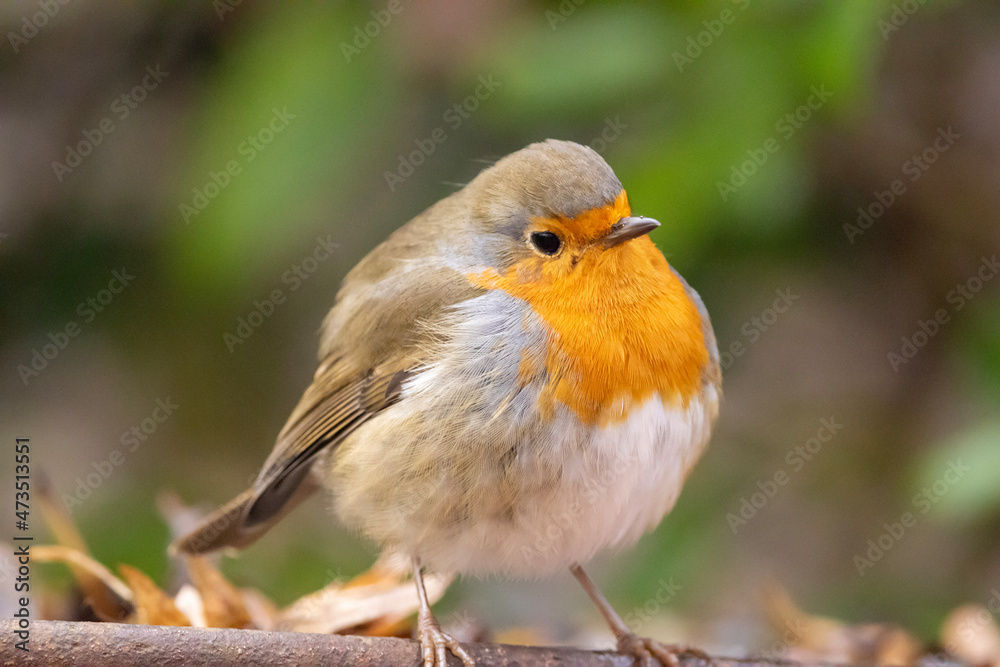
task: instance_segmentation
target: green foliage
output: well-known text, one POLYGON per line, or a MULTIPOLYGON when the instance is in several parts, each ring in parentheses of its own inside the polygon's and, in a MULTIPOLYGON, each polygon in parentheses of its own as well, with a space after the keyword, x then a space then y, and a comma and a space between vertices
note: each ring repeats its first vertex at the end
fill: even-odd
POLYGON ((985 519, 1000 513, 1000 426, 994 419, 948 439, 941 447, 931 450, 920 460, 916 476, 915 493, 922 493, 932 511, 927 514, 934 520, 947 524, 985 519))
MULTIPOLYGON (((167 585, 166 531, 154 508, 155 492, 181 486, 187 500, 208 500, 213 479, 225 476, 230 490, 265 456, 280 425, 313 371, 317 327, 335 295, 338 277, 385 235, 484 167, 482 163, 547 137, 576 140, 599 149, 626 185, 633 210, 664 223, 652 236, 670 260, 707 298, 720 343, 747 342, 739 328, 795 276, 804 314, 786 339, 791 368, 754 368, 723 406, 724 432, 691 477, 672 515, 631 552, 617 554, 609 591, 627 606, 641 607, 664 576, 684 586, 671 607, 688 610, 737 577, 716 575, 737 548, 758 558, 771 543, 806 553, 799 534, 777 535, 789 505, 807 503, 842 558, 810 591, 818 609, 848 617, 899 615, 926 634, 966 590, 960 565, 914 587, 905 553, 937 537, 960 533, 970 553, 978 529, 1000 513, 1000 336, 1000 310, 994 297, 980 296, 894 376, 838 378, 844 359, 823 358, 822 343, 845 331, 872 333, 852 343, 859 357, 908 331, 866 299, 869 290, 919 303, 940 269, 923 263, 960 254, 950 235, 926 251, 935 219, 993 240, 982 201, 938 204, 930 187, 937 176, 968 179, 982 164, 967 156, 963 171, 937 167, 853 246, 839 231, 870 191, 868 165, 840 164, 827 173, 825 160, 839 157, 830 143, 863 141, 887 128, 871 120, 878 104, 918 106, 920 121, 936 124, 968 83, 886 103, 906 82, 878 78, 902 30, 883 37, 880 27, 894 3, 735 0, 721 3, 521 3, 490 14, 454 10, 453 41, 435 41, 432 19, 414 2, 358 45, 373 9, 336 3, 241 4, 223 21, 205 21, 210 55, 187 53, 148 107, 171 95, 177 152, 134 224, 104 225, 107 218, 132 220, 130 204, 105 211, 77 192, 38 218, 30 243, 19 239, 21 256, 0 266, 0 313, 5 324, 0 343, 22 345, 10 357, 20 364, 118 264, 143 269, 131 290, 32 387, 43 406, 55 399, 88 415, 90 403, 51 391, 60 372, 73 373, 89 344, 121 365, 108 376, 130 378, 114 399, 126 404, 130 389, 182 396, 184 408, 156 444, 171 464, 166 472, 145 449, 112 501, 89 501, 76 516, 99 561, 134 565, 167 585), (796 479, 736 537, 724 518, 760 479, 770 479, 791 442, 776 442, 752 410, 781 412, 759 396, 798 403, 786 409, 840 415, 841 405, 819 404, 824 385, 850 386, 849 407, 878 413, 866 434, 850 424, 814 467, 796 479), (315 279, 232 351, 221 341, 255 300, 272 291, 322 232, 346 249, 315 279), (950 485, 907 540, 861 579, 849 559, 892 513, 912 509, 914 494, 935 483, 956 458, 971 468, 960 484, 950 485), (384 177, 443 121, 441 113, 476 90, 480 77, 493 77, 501 86, 394 191, 384 177), (914 398, 923 379, 942 370, 963 398, 958 420, 953 396, 914 398), (788 399, 785 372, 813 392, 788 399), (886 267, 892 267, 920 266, 903 282, 886 267), (921 414, 941 408, 943 426, 921 414), (954 224, 954 210, 977 212, 954 224), (911 450, 889 449, 905 439, 911 450)), ((239 584, 257 586, 281 603, 365 568, 374 549, 333 530, 327 513, 302 510, 224 570, 239 584)), ((943 19, 963 3, 923 3, 911 25, 943 19)), ((967 118, 991 117, 980 96, 967 103, 967 118)), ((88 433, 107 433, 109 449, 122 424, 91 424, 88 433)), ((971 51, 978 38, 971 32, 947 48, 971 51)), ((99 148, 106 154, 131 130, 122 130, 99 148)), ((96 154, 73 178, 82 179, 101 158, 96 154)), ((0 63, 15 73, 31 57, 0 63)), ((905 157, 871 152, 894 167, 905 157)), ((736 362, 752 363, 765 341, 736 362)), ((893 121, 905 116, 881 109, 893 121)))
POLYGON ((243 30, 202 85, 203 107, 196 109, 192 125, 191 168, 176 201, 192 204, 192 187, 202 190, 213 181, 210 174, 224 171, 233 160, 241 169, 208 205, 185 224, 178 213, 172 266, 177 278, 190 294, 224 295, 247 288, 252 274, 247 266, 264 273, 279 272, 320 221, 338 216, 335 209, 318 218, 315 205, 332 201, 348 206, 354 183, 354 167, 377 137, 399 86, 393 69, 385 67, 385 51, 372 48, 348 62, 336 44, 341 39, 350 42, 352 26, 366 19, 363 13, 333 6, 291 5, 269 10, 255 17, 258 25, 243 30), (268 128, 276 108, 293 116, 269 144, 259 140, 260 150, 249 140, 268 128))

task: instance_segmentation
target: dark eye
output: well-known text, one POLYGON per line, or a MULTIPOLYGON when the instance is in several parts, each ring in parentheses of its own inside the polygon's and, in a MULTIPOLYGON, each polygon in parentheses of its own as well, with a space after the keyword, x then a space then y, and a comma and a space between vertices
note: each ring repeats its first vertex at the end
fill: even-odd
POLYGON ((535 232, 530 235, 531 244, 538 250, 544 254, 549 255, 555 255, 560 249, 562 244, 561 240, 555 233, 547 232, 535 232))

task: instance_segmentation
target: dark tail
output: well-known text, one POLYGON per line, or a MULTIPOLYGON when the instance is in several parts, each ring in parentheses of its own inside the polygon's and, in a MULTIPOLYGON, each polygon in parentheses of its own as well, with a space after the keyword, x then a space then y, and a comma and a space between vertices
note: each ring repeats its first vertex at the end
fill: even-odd
POLYGON ((193 555, 206 553, 225 548, 241 549, 250 545, 262 536, 277 522, 319 488, 311 475, 306 475, 278 512, 269 517, 265 520, 248 525, 248 513, 259 495, 260 490, 254 487, 248 489, 217 510, 206 516, 196 528, 185 536, 177 539, 170 546, 170 554, 184 553, 193 555))

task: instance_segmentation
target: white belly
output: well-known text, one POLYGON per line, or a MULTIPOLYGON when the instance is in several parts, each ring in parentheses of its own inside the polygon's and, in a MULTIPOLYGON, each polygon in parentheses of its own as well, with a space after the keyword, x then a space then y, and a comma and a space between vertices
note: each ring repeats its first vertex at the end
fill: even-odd
MULTIPOLYGON (((395 456, 408 456, 404 447, 378 454, 386 471, 400 481, 383 489, 381 484, 359 485, 345 478, 334 486, 337 510, 345 521, 402 556, 417 556, 433 571, 484 575, 502 573, 509 576, 534 577, 551 573, 576 562, 584 563, 605 547, 630 544, 656 525, 674 505, 686 477, 707 443, 711 426, 711 407, 696 399, 685 408, 665 408, 655 396, 622 423, 587 433, 566 414, 549 423, 556 436, 536 450, 525 442, 503 475, 487 464, 473 474, 474 466, 452 460, 404 479, 395 456), (452 478, 457 469, 479 481, 464 485, 452 478)), ((367 469, 376 463, 367 457, 367 469)))
POLYGON ((674 505, 686 477, 708 440, 711 419, 701 403, 691 403, 687 409, 665 409, 658 397, 653 397, 621 424, 604 428, 592 434, 587 447, 575 448, 576 438, 569 438, 563 452, 558 444, 550 450, 547 463, 561 472, 548 490, 525 490, 513 521, 485 521, 466 527, 451 549, 435 550, 427 558, 443 570, 483 574, 502 572, 517 576, 537 576, 590 560, 603 547, 631 544, 656 525, 674 505))
POLYGON ((557 402, 554 415, 542 416, 537 405, 541 385, 518 388, 518 363, 525 347, 544 345, 544 330, 526 325, 523 304, 506 302, 494 291, 478 313, 462 313, 464 331, 479 349, 473 352, 462 338, 453 338, 441 353, 441 361, 405 384, 402 400, 353 433, 331 455, 326 467, 337 513, 343 521, 398 555, 419 557, 432 571, 535 577, 587 560, 604 547, 631 543, 657 524, 675 503, 687 475, 707 443, 719 399, 712 387, 683 407, 651 395, 644 404, 631 407, 625 420, 606 427, 584 425, 569 409, 557 402))

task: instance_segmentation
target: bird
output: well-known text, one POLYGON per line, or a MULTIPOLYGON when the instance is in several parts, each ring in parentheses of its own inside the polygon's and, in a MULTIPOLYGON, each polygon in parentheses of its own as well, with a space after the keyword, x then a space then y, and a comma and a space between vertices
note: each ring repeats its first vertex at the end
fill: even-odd
POLYGON ((468 665, 473 663, 463 645, 441 630, 430 608, 424 585, 424 572, 534 579, 568 569, 595 603, 616 637, 618 649, 646 664, 675 664, 686 649, 633 634, 582 566, 605 548, 630 545, 656 526, 673 507, 685 481, 709 441, 722 399, 719 354, 709 315, 699 295, 669 263, 648 235, 661 224, 653 218, 633 215, 625 189, 607 162, 594 149, 569 141, 547 139, 507 155, 396 230, 348 272, 322 325, 318 370, 284 426, 253 485, 173 544, 174 552, 196 554, 251 544, 310 494, 325 487, 338 520, 377 545, 385 555, 411 569, 419 600, 417 631, 425 667, 445 664, 448 650, 468 665))

